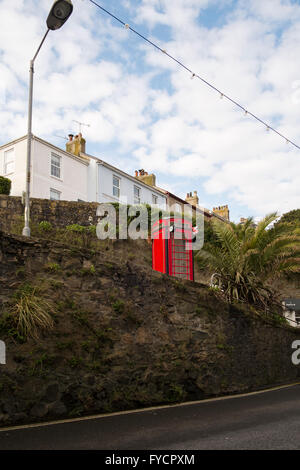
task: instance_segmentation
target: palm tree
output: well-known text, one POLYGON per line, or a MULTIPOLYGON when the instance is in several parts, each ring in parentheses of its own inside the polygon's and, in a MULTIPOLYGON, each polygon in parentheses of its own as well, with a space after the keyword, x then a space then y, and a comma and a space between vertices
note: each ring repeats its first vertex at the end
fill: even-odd
POLYGON ((205 266, 214 272, 215 283, 230 302, 237 300, 250 303, 267 311, 275 301, 276 295, 268 285, 273 278, 289 272, 300 272, 300 237, 296 232, 292 233, 289 226, 285 224, 279 224, 269 228, 270 224, 279 216, 275 213, 271 213, 258 223, 256 227, 253 223, 253 219, 249 218, 244 225, 231 223, 225 224, 215 220, 212 225, 216 243, 211 242, 205 245, 197 254, 202 267, 205 266))

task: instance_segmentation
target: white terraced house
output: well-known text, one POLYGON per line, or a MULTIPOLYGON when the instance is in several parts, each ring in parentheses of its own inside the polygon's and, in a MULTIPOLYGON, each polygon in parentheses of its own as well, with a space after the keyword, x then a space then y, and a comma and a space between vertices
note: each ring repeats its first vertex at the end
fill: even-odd
MULTIPOLYGON (((136 178, 100 159, 85 153, 85 141, 80 133, 76 136, 70 135, 65 151, 36 136, 32 137, 31 180, 30 197, 57 200, 97 202, 101 203, 108 202, 118 202, 132 204, 148 203, 155 204, 165 210, 167 205, 167 198, 164 192, 136 178)), ((26 187, 26 168, 27 136, 25 136, 0 146, 0 175, 8 178, 12 181, 11 196, 22 196, 26 187)))

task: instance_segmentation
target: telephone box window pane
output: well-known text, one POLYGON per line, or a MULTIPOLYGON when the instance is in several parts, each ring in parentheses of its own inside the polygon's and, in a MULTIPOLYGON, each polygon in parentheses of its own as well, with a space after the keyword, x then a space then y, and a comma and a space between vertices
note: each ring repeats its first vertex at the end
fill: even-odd
POLYGON ((189 263, 189 253, 186 249, 186 240, 182 239, 183 240, 177 239, 172 239, 172 251, 173 275, 177 277, 187 279, 189 276, 189 272, 190 268, 189 263))

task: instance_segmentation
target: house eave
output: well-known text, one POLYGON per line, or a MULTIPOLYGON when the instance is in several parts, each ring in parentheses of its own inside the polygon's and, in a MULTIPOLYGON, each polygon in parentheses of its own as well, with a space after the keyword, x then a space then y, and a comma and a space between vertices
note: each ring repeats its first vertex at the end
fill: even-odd
POLYGON ((19 138, 15 139, 14 140, 0 146, 0 151, 5 148, 8 147, 12 146, 22 141, 23 140, 27 139, 27 135, 23 136, 19 138))
MULTIPOLYGON (((89 165, 90 159, 86 156, 77 156, 58 147, 49 142, 34 135, 32 135, 32 139, 45 145, 57 152, 63 153, 65 155, 87 166, 89 165)), ((4 149, 5 148, 13 146, 24 140, 27 140, 27 134, 24 136, 9 142, 0 146, 0 151, 4 149)))
POLYGON ((164 191, 159 189, 156 187, 147 184, 137 179, 133 176, 114 166, 102 160, 97 157, 92 156, 88 154, 83 154, 83 155, 96 161, 96 164, 104 166, 109 169, 116 173, 117 173, 129 179, 135 183, 139 186, 141 186, 151 190, 152 192, 157 194, 165 198, 166 198, 166 195, 164 191))
POLYGON ((90 160, 87 158, 83 156, 77 156, 50 143, 36 136, 33 136, 33 140, 35 140, 45 145, 46 145, 56 151, 62 153, 67 156, 85 165, 85 166, 89 166, 89 164, 90 160))

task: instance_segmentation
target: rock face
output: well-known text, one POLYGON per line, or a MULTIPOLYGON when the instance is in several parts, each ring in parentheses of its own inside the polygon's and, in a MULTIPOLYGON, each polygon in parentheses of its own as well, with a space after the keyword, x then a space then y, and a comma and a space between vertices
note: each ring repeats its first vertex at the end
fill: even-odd
POLYGON ((103 245, 103 249, 96 253, 86 250, 79 250, 46 240, 25 239, 0 233, 0 339, 5 341, 7 349, 7 365, 0 365, 0 425, 5 425, 69 417, 205 398, 215 396, 249 391, 273 385, 297 381, 300 368, 291 363, 291 343, 300 336, 295 330, 267 321, 245 307, 228 305, 204 285, 171 278, 152 271, 149 262, 149 246, 143 241, 122 241, 103 245), (12 319, 7 314, 15 300, 14 296, 25 284, 36 287, 40 297, 48 302, 53 312, 54 328, 40 334, 40 338, 24 340, 18 333, 12 319))

